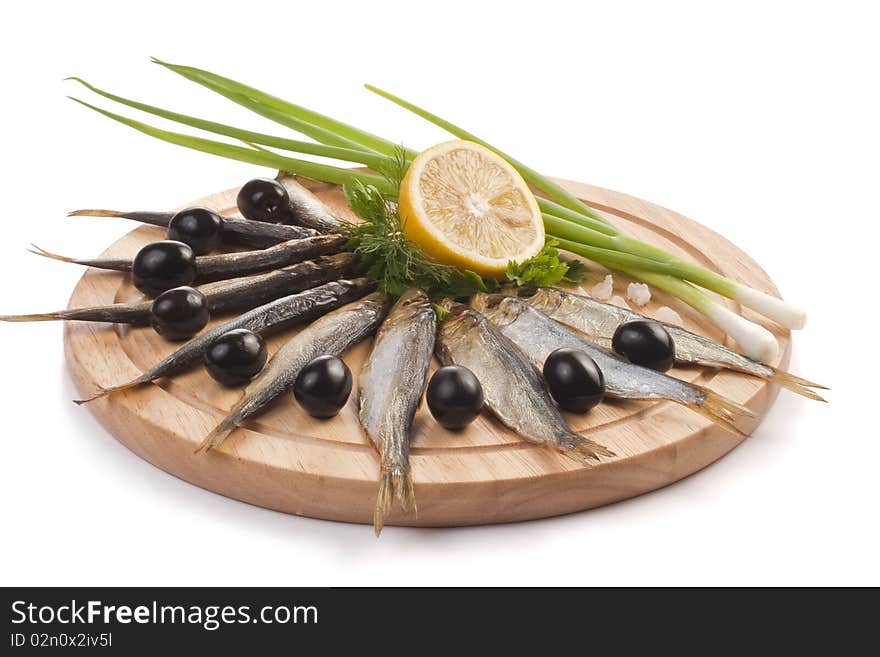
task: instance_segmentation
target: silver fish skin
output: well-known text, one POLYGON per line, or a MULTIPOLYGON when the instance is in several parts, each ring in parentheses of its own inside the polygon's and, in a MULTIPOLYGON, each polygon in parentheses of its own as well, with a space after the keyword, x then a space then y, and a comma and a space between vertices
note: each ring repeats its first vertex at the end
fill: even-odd
MULTIPOLYGON (((212 281, 244 276, 251 274, 268 271, 298 263, 319 256, 342 251, 348 239, 345 235, 327 234, 282 242, 264 249, 199 256, 195 258, 196 279, 200 281, 212 281)), ((35 246, 30 251, 36 255, 64 262, 101 269, 128 272, 132 269, 134 258, 109 258, 79 259, 56 254, 35 246)))
POLYGON ((380 455, 381 463, 380 481, 374 516, 374 528, 377 536, 381 531, 394 498, 407 511, 416 512, 416 507, 409 458, 413 421, 427 382, 427 376, 435 342, 436 326, 436 314, 428 297, 422 290, 408 290, 396 302, 378 331, 370 355, 359 375, 359 415, 361 423, 380 455))
POLYGON ((209 309, 212 315, 253 308, 278 298, 343 278, 355 261, 356 256, 348 251, 337 254, 319 257, 263 273, 212 282, 197 287, 207 297, 209 309))
POLYGON ((161 377, 171 376, 184 370, 201 359, 207 349, 220 336, 233 329, 245 328, 262 335, 281 330, 297 323, 313 319, 348 302, 359 298, 375 289, 375 282, 367 278, 345 279, 328 283, 299 293, 286 296, 258 307, 219 325, 197 336, 136 378, 123 384, 107 388, 102 388, 90 398, 75 401, 79 404, 89 402, 112 393, 145 384, 161 377))
POLYGON ((607 396, 627 399, 648 400, 665 399, 684 405, 734 433, 744 434, 734 423, 754 415, 748 409, 705 388, 629 362, 607 349, 589 341, 581 334, 566 327, 542 313, 519 297, 505 297, 498 301, 489 295, 476 295, 471 304, 484 312, 487 319, 497 326, 500 332, 520 348, 537 369, 541 369, 548 355, 558 348, 570 348, 583 351, 594 360, 604 376, 607 396))
MULTIPOLYGON (((255 221, 236 216, 221 216, 223 224, 223 241, 231 240, 237 243, 261 247, 267 247, 282 242, 318 235, 317 231, 301 226, 255 221)), ((122 218, 160 227, 167 227, 175 212, 134 211, 130 212, 101 209, 83 209, 68 213, 69 216, 112 217, 122 218)))
POLYGON ((352 302, 325 315, 302 330, 285 343, 272 357, 263 370, 247 387, 243 397, 220 423, 205 438, 196 451, 206 451, 218 447, 232 431, 247 419, 264 411, 283 394, 291 390, 301 369, 316 357, 327 354, 339 356, 348 349, 373 333, 386 315, 390 302, 388 295, 382 292, 375 292, 359 300, 352 302))
POLYGON ((339 252, 343 249, 347 241, 345 236, 328 234, 287 241, 259 250, 217 254, 196 257, 196 274, 198 280, 219 280, 267 271, 297 263, 319 256, 339 252))
POLYGON ((289 199, 289 213, 293 221, 298 225, 315 230, 321 233, 344 233, 347 225, 337 217, 333 213, 317 196, 301 184, 295 175, 280 172, 276 179, 288 193, 289 199))
MULTIPOLYGON (((612 338, 617 327, 624 322, 642 319, 657 321, 631 310, 604 303, 585 296, 553 288, 539 288, 533 295, 521 297, 532 306, 553 319, 576 329, 600 345, 610 348, 612 338)), ((709 338, 670 324, 661 322, 674 340, 675 360, 679 364, 715 367, 729 369, 772 381, 803 396, 821 401, 825 400, 809 388, 825 388, 825 387, 747 357, 709 338)))
MULTIPOLYGON (((324 256, 265 273, 223 280, 201 285, 196 288, 205 295, 212 316, 230 312, 251 309, 275 299, 341 278, 356 259, 353 253, 345 252, 330 256, 324 256)), ((149 325, 153 300, 87 307, 74 308, 44 313, 17 315, 0 315, 0 321, 11 322, 24 322, 62 320, 70 320, 129 324, 138 326, 149 325)))
POLYGON ((443 305, 449 312, 439 329, 435 352, 444 365, 459 365, 470 369, 481 383, 486 407, 504 424, 529 441, 553 448, 582 463, 604 456, 614 456, 613 452, 573 431, 567 424, 560 411, 553 401, 538 371, 514 343, 478 311, 461 304, 444 301, 443 305))

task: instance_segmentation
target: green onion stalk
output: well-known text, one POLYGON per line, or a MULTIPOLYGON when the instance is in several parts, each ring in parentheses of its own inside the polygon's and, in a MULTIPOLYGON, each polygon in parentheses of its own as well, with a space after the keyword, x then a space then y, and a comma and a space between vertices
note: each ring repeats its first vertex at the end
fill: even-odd
POLYGON ((588 246, 554 235, 549 235, 559 242, 559 247, 590 259, 610 269, 616 270, 640 280, 677 297, 695 309, 721 328, 742 346, 747 355, 763 362, 771 361, 778 355, 778 344, 772 333, 760 325, 750 321, 717 302, 689 282, 669 273, 664 273, 662 268, 645 269, 641 260, 629 254, 588 246))
MULTIPOLYGON (((680 279, 686 280, 736 301, 762 314, 787 328, 802 329, 806 322, 806 313, 802 308, 729 279, 708 269, 681 259, 660 249, 631 238, 621 237, 621 250, 650 259, 662 261, 671 265, 670 275, 680 279)), ((476 142, 495 152, 507 160, 518 170, 525 180, 563 206, 582 216, 581 220, 570 214, 569 219, 576 223, 595 230, 585 219, 596 220, 601 218, 581 201, 563 188, 465 130, 409 102, 370 85, 366 85, 369 90, 414 113, 460 138, 476 142)), ((584 234, 584 240, 590 239, 584 234)))
MULTIPOLYGON (((203 131, 237 140, 241 145, 165 130, 110 112, 73 97, 78 102, 114 120, 160 140, 218 156, 267 167, 334 184, 347 185, 356 181, 373 186, 388 198, 396 198, 398 191, 390 180, 389 174, 416 157, 418 152, 296 104, 291 103, 241 83, 197 68, 170 64, 156 59, 152 61, 201 85, 258 114, 315 140, 306 142, 243 129, 159 108, 103 91, 78 78, 72 78, 96 94, 127 107, 203 131), (371 171, 359 170, 288 157, 271 149, 363 165, 371 171)), ((737 301, 788 328, 802 328, 806 318, 803 310, 782 300, 729 279, 713 271, 621 233, 615 226, 564 188, 472 134, 396 96, 368 85, 368 89, 463 139, 478 143, 503 156, 541 196, 537 197, 548 236, 558 239, 562 248, 639 279, 680 298, 729 333, 751 357, 766 361, 774 357, 777 343, 770 332, 727 309, 697 288, 708 290, 737 301)))

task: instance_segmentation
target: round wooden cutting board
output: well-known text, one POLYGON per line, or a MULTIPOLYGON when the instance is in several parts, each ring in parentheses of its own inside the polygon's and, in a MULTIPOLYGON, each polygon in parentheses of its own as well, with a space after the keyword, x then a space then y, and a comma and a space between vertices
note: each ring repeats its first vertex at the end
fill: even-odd
MULTIPOLYGON (((524 442, 486 413, 460 434, 445 430, 433 420, 423 401, 415 421, 412 460, 418 516, 409 516, 395 508, 386 525, 451 526, 517 521, 575 512, 627 498, 670 484, 712 463, 735 447, 743 438, 726 432, 699 415, 670 402, 618 402, 602 404, 587 415, 567 415, 572 426, 619 455, 586 468, 550 450, 524 442)), ((199 367, 182 375, 97 400, 87 406, 117 439, 148 462, 187 481, 233 498, 296 515, 371 524, 379 474, 378 457, 358 423, 356 394, 338 416, 330 420, 311 419, 288 394, 267 413, 234 432, 218 451, 194 455, 194 449, 238 398, 242 390, 221 388, 199 367)), ((582 184, 562 182, 570 190, 630 234, 687 257, 760 290, 778 295, 773 283, 752 259, 716 233, 675 213, 630 196, 582 184)), ((82 395, 135 377, 176 348, 149 329, 70 321, 65 330, 66 357, 74 382, 82 395)), ((673 370, 670 374, 704 385, 750 408, 756 416, 743 430, 750 433, 765 414, 778 393, 777 387, 754 377, 700 368, 673 370)), ((71 308, 136 299, 139 295, 122 273, 89 270, 79 282, 70 300, 71 308)), ((111 246, 104 256, 132 256, 144 244, 165 237, 160 228, 141 226, 111 246)), ((650 315, 661 305, 673 306, 684 317, 686 327, 722 340, 723 336, 680 303, 656 292, 645 312, 650 315)), ((195 201, 226 214, 235 214, 235 189, 195 201)), ((339 189, 318 184, 312 189, 341 214, 349 214, 339 189)), ((790 333, 768 323, 781 343, 775 367, 786 367, 790 351, 790 333)), ((370 346, 367 340, 344 356, 356 378, 370 346)), ((593 266, 583 287, 588 290, 606 273, 593 266)), ((293 334, 288 332, 269 339, 270 352, 293 334)), ((625 297, 627 280, 615 276, 615 292, 625 297)))

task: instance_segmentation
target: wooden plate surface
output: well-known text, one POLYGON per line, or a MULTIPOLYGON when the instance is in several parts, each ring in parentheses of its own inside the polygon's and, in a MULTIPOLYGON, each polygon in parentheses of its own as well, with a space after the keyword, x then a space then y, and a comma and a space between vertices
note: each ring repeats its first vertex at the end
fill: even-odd
MULTIPOLYGON (((447 432, 434 421, 423 402, 416 417, 412 458, 418 517, 407 516, 394 509, 387 525, 451 526, 517 521, 574 512, 624 499, 665 486, 706 466, 733 449, 743 438, 721 430, 700 416, 671 402, 623 402, 603 404, 585 416, 568 415, 572 426, 620 455, 585 468, 554 452, 528 444, 485 413, 462 433, 447 432)), ((193 449, 234 403, 241 391, 220 388, 201 367, 188 373, 94 402, 87 406, 118 440, 153 465, 202 487, 239 500, 293 514, 371 524, 379 471, 377 455, 357 422, 355 395, 335 419, 311 419, 288 395, 270 411, 238 430, 214 453, 195 455, 193 449)), ((687 257, 757 289, 778 294, 771 280, 749 256, 714 232, 674 212, 624 194, 582 184, 559 181, 630 234, 687 257)), ((149 329, 69 321, 64 332, 67 361, 78 390, 86 396, 97 388, 132 379, 175 348, 149 329)), ((673 370, 672 374, 710 388, 750 408, 757 417, 743 429, 750 432, 765 415, 779 389, 759 379, 728 372, 700 368, 673 370)), ((76 307, 125 301, 139 295, 121 273, 88 270, 75 288, 69 306, 76 307)), ((165 237, 162 229, 142 225, 112 245, 103 255, 132 255, 144 244, 165 237)), ((665 304, 681 312, 687 327, 719 339, 724 337, 683 305, 656 292, 646 314, 665 304)), ((235 189, 195 201, 229 215, 235 213, 235 189)), ((340 213, 348 212, 337 188, 316 185, 315 192, 340 213)), ((780 351, 775 367, 786 367, 790 351, 790 333, 766 323, 779 339, 780 351)), ((344 356, 356 377, 369 349, 367 341, 344 356)), ((584 287, 588 289, 605 274, 593 266, 584 287)), ((293 333, 289 331, 269 340, 271 352, 293 333)), ((627 280, 615 276, 616 293, 625 296, 627 280)))

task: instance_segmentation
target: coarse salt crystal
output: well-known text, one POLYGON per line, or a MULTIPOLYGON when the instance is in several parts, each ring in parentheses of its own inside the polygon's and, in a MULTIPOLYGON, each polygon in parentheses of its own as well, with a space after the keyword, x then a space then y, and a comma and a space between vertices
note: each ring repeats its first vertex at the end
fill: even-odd
POLYGON ((677 326, 683 326, 683 321, 681 315, 673 309, 667 306, 662 306, 656 310, 654 317, 657 321, 677 326))
POLYGON ((637 306, 645 306, 651 299, 651 295, 650 288, 645 283, 629 283, 627 289, 627 298, 637 306))
POLYGON ((613 276, 609 274, 604 277, 603 281, 593 286, 590 292, 590 296, 601 301, 607 301, 612 297, 613 291, 613 276))
POLYGON ((622 297, 618 295, 613 295, 608 301, 609 304, 622 308, 626 309, 631 310, 630 306, 627 303, 622 297))

